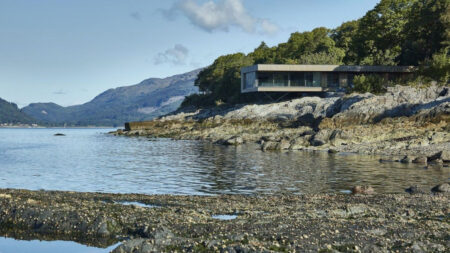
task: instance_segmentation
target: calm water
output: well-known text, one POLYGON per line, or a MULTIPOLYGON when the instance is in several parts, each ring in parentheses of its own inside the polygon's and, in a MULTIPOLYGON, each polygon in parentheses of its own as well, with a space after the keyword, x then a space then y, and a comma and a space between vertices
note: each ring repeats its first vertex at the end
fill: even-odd
MULTIPOLYGON (((162 194, 243 194, 291 192, 295 194, 310 193, 348 193, 352 186, 359 184, 371 184, 377 192, 403 192, 406 187, 415 184, 424 185, 429 187, 449 179, 449 170, 427 169, 419 165, 408 165, 397 163, 378 163, 378 157, 345 154, 331 155, 327 153, 297 152, 261 152, 256 144, 237 147, 226 147, 198 141, 174 141, 167 139, 131 138, 110 136, 106 134, 111 129, 0 129, 0 188, 15 188, 104 192, 162 194), (55 137, 54 133, 63 133, 67 136, 55 137)), ((9 238, 0 238, 0 253, 31 252, 41 252, 52 253, 63 252, 76 253, 80 252, 99 253, 109 252, 114 246, 105 249, 85 246, 74 242, 60 241, 22 241, 9 238)), ((232 219, 232 217, 218 215, 217 219, 232 219)))
POLYGON ((353 186, 359 184, 371 184, 377 192, 402 192, 410 185, 417 184, 430 187, 449 179, 450 174, 448 169, 426 169, 420 165, 408 165, 397 163, 380 163, 377 157, 373 157, 350 154, 331 155, 323 152, 261 152, 256 144, 237 147, 226 147, 198 141, 175 141, 166 139, 131 138, 110 136, 106 134, 111 129, 0 129, 0 188, 15 188, 126 193, 167 194, 245 194, 291 192, 296 194, 346 192, 353 186), (55 137, 54 133, 63 133, 67 136, 55 137))
POLYGON ((62 253, 60 252, 69 253, 107 253, 113 250, 118 245, 113 245, 109 247, 102 249, 104 248, 91 247, 80 244, 74 242, 66 241, 45 241, 33 240, 31 241, 17 240, 10 238, 4 238, 0 237, 0 253, 62 253))

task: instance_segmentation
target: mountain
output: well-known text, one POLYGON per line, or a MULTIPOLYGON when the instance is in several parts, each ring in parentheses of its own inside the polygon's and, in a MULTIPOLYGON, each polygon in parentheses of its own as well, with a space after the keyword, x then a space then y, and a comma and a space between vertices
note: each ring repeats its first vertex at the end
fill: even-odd
POLYGON ((16 104, 8 102, 0 98, 0 123, 11 123, 15 124, 20 123, 26 124, 35 123, 36 121, 26 114, 21 111, 16 104))
POLYGON ((53 103, 34 103, 27 106, 22 109, 28 115, 44 123, 51 125, 86 126, 117 126, 129 121, 136 121, 149 120, 176 110, 183 100, 185 96, 198 92, 198 87, 194 86, 194 82, 201 68, 190 72, 161 79, 162 78, 153 78, 147 79, 135 85, 116 88, 107 90, 85 104, 66 107, 63 107, 53 103))

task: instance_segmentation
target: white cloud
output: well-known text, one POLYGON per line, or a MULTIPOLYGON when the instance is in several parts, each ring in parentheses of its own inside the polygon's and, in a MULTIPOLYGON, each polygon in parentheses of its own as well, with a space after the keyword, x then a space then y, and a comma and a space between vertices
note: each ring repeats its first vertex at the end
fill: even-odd
POLYGON ((262 33, 268 34, 271 35, 275 34, 279 31, 279 27, 276 25, 272 23, 266 19, 264 19, 260 21, 262 33))
POLYGON ((171 10, 163 12, 167 18, 172 19, 176 12, 180 12, 188 18, 192 24, 208 32, 219 31, 229 31, 230 27, 238 27, 247 33, 261 32, 265 34, 273 34, 277 32, 279 28, 268 20, 254 17, 249 14, 245 8, 241 0, 220 0, 216 2, 210 0, 202 4, 192 0, 179 0, 171 10))
POLYGON ((187 48, 180 44, 176 44, 173 48, 168 49, 163 52, 157 54, 157 55, 154 59, 154 63, 156 64, 171 63, 175 65, 182 65, 186 63, 186 60, 188 56, 189 51, 187 48))

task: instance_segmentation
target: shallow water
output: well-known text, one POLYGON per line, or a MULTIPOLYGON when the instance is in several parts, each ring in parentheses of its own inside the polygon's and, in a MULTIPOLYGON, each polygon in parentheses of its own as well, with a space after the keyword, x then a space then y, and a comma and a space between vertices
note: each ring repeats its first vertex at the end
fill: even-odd
POLYGON ((66 241, 47 241, 31 240, 33 241, 18 240, 10 238, 6 238, 0 237, 0 253, 62 253, 60 252, 69 253, 107 253, 114 249, 118 245, 113 245, 107 248, 101 248, 91 247, 80 244, 74 242, 66 241))
POLYGON ((397 163, 379 163, 379 157, 364 156, 353 154, 330 154, 322 152, 262 152, 257 145, 247 145, 236 147, 227 147, 199 141, 177 141, 166 139, 131 138, 111 136, 106 134, 111 129, 0 129, 0 188, 14 188, 83 191, 97 192, 200 195, 205 194, 244 194, 289 192, 294 194, 313 193, 348 193, 352 186, 359 184, 372 185, 376 191, 388 193, 401 192, 410 185, 417 184, 429 187, 448 180, 450 175, 448 169, 425 169, 423 165, 412 165, 397 163), (67 136, 54 136, 55 133, 62 133, 67 136))

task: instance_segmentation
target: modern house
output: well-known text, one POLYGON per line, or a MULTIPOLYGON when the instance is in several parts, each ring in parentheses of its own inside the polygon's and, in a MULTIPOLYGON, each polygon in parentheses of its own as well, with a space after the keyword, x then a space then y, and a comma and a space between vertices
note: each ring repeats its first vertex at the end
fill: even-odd
POLYGON ((334 65, 295 65, 273 64, 260 64, 241 68, 241 93, 256 92, 313 92, 336 91, 343 91, 353 86, 353 79, 355 75, 370 74, 375 74, 380 75, 387 80, 393 80, 406 77, 413 74, 415 67, 411 66, 356 66, 334 65))

